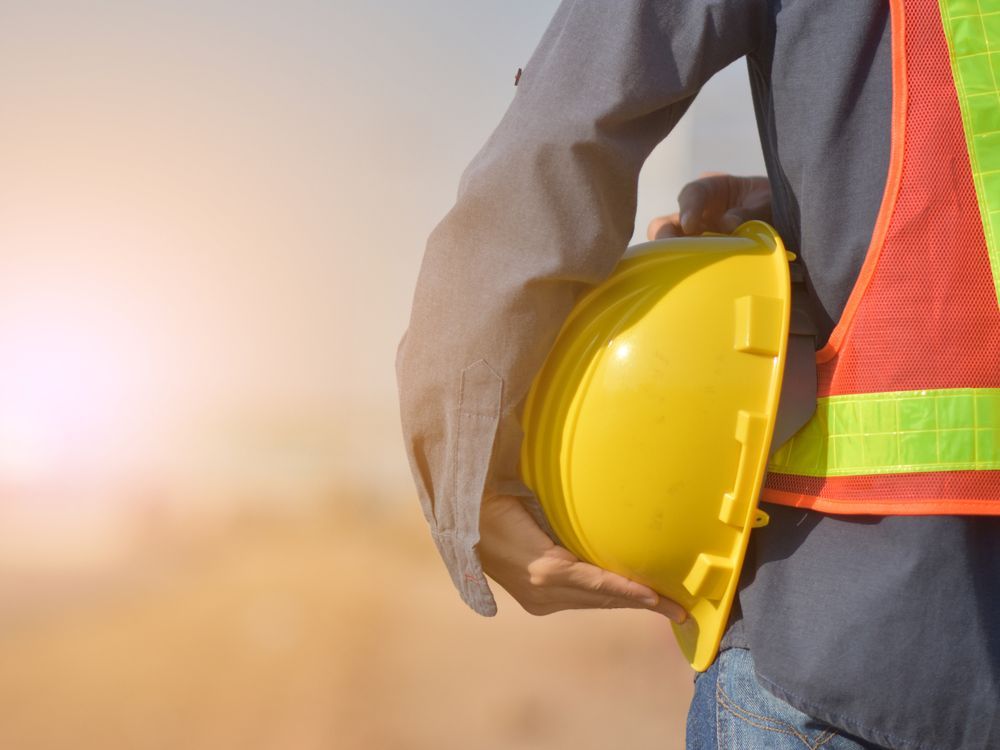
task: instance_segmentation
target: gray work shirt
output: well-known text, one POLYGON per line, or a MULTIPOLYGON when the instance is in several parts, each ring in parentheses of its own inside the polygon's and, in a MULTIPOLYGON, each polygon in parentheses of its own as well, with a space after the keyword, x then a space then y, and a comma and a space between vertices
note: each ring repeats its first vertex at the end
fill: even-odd
MULTIPOLYGON (((462 177, 457 203, 430 237, 416 289, 411 322, 399 349, 397 367, 405 441, 422 506, 436 543, 465 602, 486 616, 497 610, 476 553, 481 498, 490 492, 518 495, 538 517, 537 503, 518 478, 519 412, 528 389, 574 301, 610 274, 633 234, 638 173, 648 154, 671 130, 706 80, 732 61, 746 56, 774 205, 774 222, 787 245, 801 257, 815 319, 825 339, 842 312, 870 242, 888 169, 891 110, 891 44, 887 4, 880 0, 832 3, 821 0, 566 0, 526 66, 509 111, 462 177)), ((1000 748, 1000 520, 983 518, 838 516, 769 505, 771 525, 754 533, 737 609, 724 644, 750 647, 760 679, 771 691, 808 714, 878 744, 900 749, 1000 748)))

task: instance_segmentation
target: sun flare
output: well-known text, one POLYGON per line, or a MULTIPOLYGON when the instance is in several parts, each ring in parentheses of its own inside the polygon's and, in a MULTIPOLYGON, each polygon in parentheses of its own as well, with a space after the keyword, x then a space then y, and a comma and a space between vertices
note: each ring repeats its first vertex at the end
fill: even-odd
POLYGON ((127 435, 136 424, 144 361, 137 334, 127 315, 115 312, 107 296, 65 283, 56 290, 51 284, 30 286, 32 293, 6 299, 0 323, 0 351, 4 352, 0 383, 0 478, 17 482, 105 468, 117 453, 128 453, 127 435))

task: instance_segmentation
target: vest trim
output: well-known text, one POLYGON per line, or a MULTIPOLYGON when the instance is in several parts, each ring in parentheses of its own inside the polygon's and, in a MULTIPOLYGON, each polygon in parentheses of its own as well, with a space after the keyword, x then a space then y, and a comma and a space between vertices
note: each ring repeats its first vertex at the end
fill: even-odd
POLYGON ((959 388, 844 395, 818 398, 815 416, 776 452, 767 468, 772 472, 805 476, 822 477, 1000 469, 1000 388, 959 388))
POLYGON ((1000 87, 997 70, 1000 66, 1000 12, 984 13, 978 2, 973 9, 967 1, 953 0, 940 0, 939 4, 955 88, 960 109, 970 163, 993 279, 1000 300, 1000 187, 1000 87))
POLYGON ((816 362, 821 364, 834 358, 840 349, 857 309, 874 273, 894 211, 900 188, 903 164, 905 127, 907 106, 907 90, 904 30, 905 26, 903 0, 890 0, 891 12, 890 16, 892 44, 892 111, 889 167, 881 205, 867 252, 857 280, 850 294, 843 311, 826 344, 816 354, 816 362))
POLYGON ((840 499, 788 492, 767 488, 762 493, 762 501, 787 506, 805 508, 823 513, 871 515, 883 516, 888 515, 977 515, 1000 516, 1000 504, 994 500, 984 500, 980 498, 917 499, 909 498, 887 498, 856 500, 840 499))

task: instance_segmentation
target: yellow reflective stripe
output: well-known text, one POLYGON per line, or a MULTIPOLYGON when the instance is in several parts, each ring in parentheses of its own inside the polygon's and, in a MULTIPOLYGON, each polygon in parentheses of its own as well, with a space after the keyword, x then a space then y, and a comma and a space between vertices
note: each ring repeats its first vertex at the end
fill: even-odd
POLYGON ((953 77, 959 102, 970 161, 995 287, 1000 301, 1000 12, 994 4, 976 0, 939 0, 943 28, 948 44, 953 77))
POLYGON ((775 453, 767 469, 780 473, 822 477, 944 471, 1000 469, 1000 388, 963 388, 863 394, 819 398, 813 418, 775 453))

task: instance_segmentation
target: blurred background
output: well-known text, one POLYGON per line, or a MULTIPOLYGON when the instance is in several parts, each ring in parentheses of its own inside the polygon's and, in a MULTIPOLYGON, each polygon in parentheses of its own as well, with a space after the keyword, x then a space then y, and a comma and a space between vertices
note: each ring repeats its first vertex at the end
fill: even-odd
MULTIPOLYGON (((0 717, 0 747, 21 750, 67 748, 358 749, 680 748, 692 674, 677 654, 667 622, 648 612, 577 612, 533 619, 498 589, 499 617, 482 619, 462 606, 425 530, 399 438, 393 365, 426 237, 453 202, 460 175, 512 100, 514 71, 527 60, 558 3, 295 0, 0 0, 0 717)), ((641 181, 637 239, 652 216, 673 210, 679 187, 705 169, 760 174, 762 168, 744 67, 739 63, 718 75, 647 165, 641 181)))

